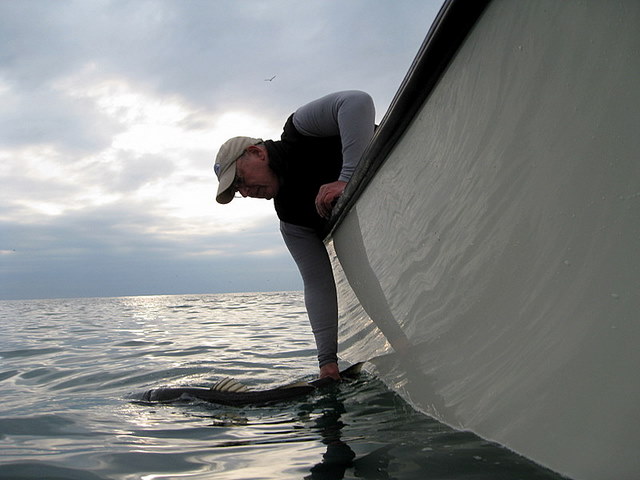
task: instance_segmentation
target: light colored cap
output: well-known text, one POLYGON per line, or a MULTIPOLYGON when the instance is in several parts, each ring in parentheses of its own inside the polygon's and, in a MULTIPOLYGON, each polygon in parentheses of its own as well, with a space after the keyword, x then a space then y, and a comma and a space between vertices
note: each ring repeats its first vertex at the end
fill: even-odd
POLYGON ((233 184, 236 177, 236 162, 249 146, 255 145, 263 142, 263 140, 249 137, 235 137, 226 141, 219 149, 214 166, 214 170, 219 180, 219 185, 216 197, 217 202, 223 204, 229 203, 234 197, 233 184))

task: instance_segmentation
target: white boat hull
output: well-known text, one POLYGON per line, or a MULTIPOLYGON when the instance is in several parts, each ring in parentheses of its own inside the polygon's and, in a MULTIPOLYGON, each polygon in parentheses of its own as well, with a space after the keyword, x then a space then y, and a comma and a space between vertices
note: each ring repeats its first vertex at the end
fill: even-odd
POLYGON ((383 380, 418 409, 447 424, 498 442, 545 466, 576 479, 640 479, 640 206, 640 5, 639 1, 491 1, 428 97, 369 183, 347 209, 327 242, 335 249, 341 313, 341 357, 353 362, 369 358, 383 380))

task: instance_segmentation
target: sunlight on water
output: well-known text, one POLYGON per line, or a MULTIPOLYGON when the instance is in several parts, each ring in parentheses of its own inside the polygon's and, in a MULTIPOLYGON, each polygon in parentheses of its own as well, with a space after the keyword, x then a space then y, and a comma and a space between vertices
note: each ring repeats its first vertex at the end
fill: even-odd
POLYGON ((144 390, 160 386, 184 385, 208 387, 223 377, 232 376, 253 388, 269 388, 301 378, 311 380, 317 372, 313 340, 307 321, 301 292, 281 293, 9 301, 0 302, 0 385, 4 393, 0 421, 0 479, 201 479, 300 478, 327 479, 358 478, 552 479, 556 476, 507 451, 467 433, 456 432, 412 410, 374 378, 365 373, 359 379, 287 402, 262 406, 228 407, 196 401, 154 405, 137 401, 144 390))

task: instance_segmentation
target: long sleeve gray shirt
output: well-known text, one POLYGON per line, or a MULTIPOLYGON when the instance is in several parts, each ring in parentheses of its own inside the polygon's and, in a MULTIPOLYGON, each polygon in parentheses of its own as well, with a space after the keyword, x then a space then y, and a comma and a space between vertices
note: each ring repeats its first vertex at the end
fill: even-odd
POLYGON ((301 107, 294 113, 293 120, 294 125, 301 134, 316 137, 322 137, 339 135, 342 143, 343 166, 338 180, 347 182, 351 177, 366 148, 370 141, 374 131, 375 109, 372 98, 365 92, 354 90, 337 92, 324 96, 301 107))

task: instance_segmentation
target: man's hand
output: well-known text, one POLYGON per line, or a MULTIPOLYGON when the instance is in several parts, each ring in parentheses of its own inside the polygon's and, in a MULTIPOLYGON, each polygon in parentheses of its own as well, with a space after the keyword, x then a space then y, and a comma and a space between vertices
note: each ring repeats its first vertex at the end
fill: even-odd
POLYGON ((338 180, 321 186, 315 201, 316 210, 320 216, 326 219, 330 217, 334 203, 342 194, 348 182, 340 181, 338 180))
POLYGON ((319 378, 329 377, 335 380, 340 380, 340 376, 339 369, 337 363, 330 363, 323 365, 320 369, 320 373, 319 378))

